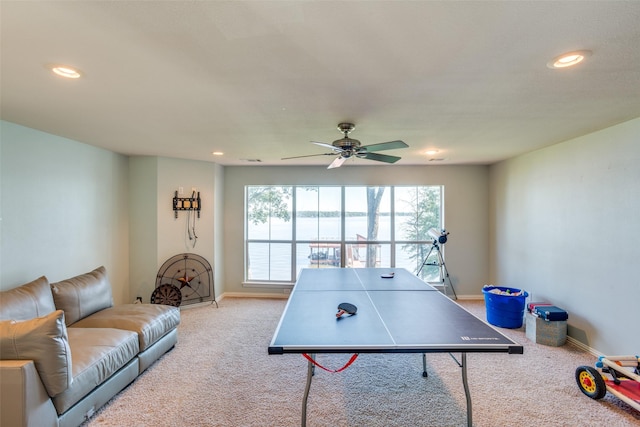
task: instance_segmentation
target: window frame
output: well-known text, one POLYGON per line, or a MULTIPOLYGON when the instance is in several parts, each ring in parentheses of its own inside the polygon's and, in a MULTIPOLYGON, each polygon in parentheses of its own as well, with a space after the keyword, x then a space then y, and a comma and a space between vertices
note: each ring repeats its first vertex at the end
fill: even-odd
MULTIPOLYGON (((340 261, 338 268, 344 268, 346 249, 347 245, 389 245, 389 268, 395 268, 397 247, 405 244, 432 245, 432 239, 420 240, 396 240, 396 229, 395 190, 399 188, 437 188, 439 192, 439 209, 438 216, 440 224, 440 229, 444 229, 444 185, 390 185, 386 186, 360 185, 296 185, 246 185, 244 200, 244 257, 243 287, 276 287, 289 288, 296 282, 298 271, 302 268, 307 268, 307 266, 297 267, 297 250, 300 244, 307 245, 320 242, 340 245, 340 261), (372 187, 384 187, 388 190, 389 203, 390 231, 389 238, 366 241, 354 240, 345 238, 346 221, 345 195, 348 188, 369 188, 372 187), (299 188, 340 188, 340 238, 331 240, 319 240, 297 239, 297 192, 299 188), (290 188, 291 220, 291 239, 253 239, 249 237, 249 196, 250 188, 265 187, 290 188), (250 254, 249 247, 252 243, 279 244, 289 244, 291 248, 290 253, 290 280, 249 279, 250 254)), ((437 281, 429 281, 428 283, 437 284, 442 282, 442 269, 440 269, 440 276, 437 281)), ((444 255, 444 246, 440 246, 440 250, 444 255)), ((318 214, 318 221, 322 218, 318 214)), ((319 207, 317 212, 321 212, 319 207)))

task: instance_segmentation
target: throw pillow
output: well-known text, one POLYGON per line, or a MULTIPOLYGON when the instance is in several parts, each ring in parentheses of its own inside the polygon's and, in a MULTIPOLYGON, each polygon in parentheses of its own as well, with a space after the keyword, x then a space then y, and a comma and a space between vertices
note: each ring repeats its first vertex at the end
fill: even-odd
POLYGON ((47 393, 52 397, 67 389, 72 384, 72 361, 63 311, 57 310, 44 317, 21 321, 10 320, 6 321, 0 321, 0 360, 33 360, 47 393))

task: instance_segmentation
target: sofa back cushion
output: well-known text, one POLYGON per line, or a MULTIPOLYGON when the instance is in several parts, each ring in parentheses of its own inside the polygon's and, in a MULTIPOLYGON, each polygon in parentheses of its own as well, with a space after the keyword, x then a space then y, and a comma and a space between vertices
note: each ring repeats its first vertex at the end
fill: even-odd
POLYGON ((103 309, 113 306, 113 301, 111 287, 105 268, 102 266, 92 271, 66 280, 50 284, 56 308, 65 311, 66 326, 69 326, 81 319, 103 309))
POLYGON ((43 276, 31 282, 10 290, 0 292, 0 320, 26 320, 47 315, 56 310, 49 283, 46 277, 43 276))
POLYGON ((66 390, 72 384, 72 360, 68 340, 67 330, 64 321, 64 311, 58 310, 43 317, 20 321, 10 320, 0 321, 0 360, 33 360, 47 393, 52 397, 66 390))

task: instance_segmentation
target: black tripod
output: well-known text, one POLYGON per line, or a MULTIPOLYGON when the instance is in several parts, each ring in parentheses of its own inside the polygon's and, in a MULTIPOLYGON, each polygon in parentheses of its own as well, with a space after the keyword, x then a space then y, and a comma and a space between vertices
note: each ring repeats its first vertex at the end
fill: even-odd
POLYGON ((453 299, 457 300, 457 296, 454 289, 440 249, 439 245, 438 240, 433 240, 432 245, 428 253, 424 259, 417 273, 416 273, 418 277, 425 265, 430 266, 437 266, 439 269, 439 274, 440 278, 443 288, 443 293, 447 296, 447 289, 449 286, 453 295, 453 299), (429 261, 430 255, 435 251, 436 255, 436 259, 432 261, 429 261), (446 285, 448 280, 448 286, 446 285))

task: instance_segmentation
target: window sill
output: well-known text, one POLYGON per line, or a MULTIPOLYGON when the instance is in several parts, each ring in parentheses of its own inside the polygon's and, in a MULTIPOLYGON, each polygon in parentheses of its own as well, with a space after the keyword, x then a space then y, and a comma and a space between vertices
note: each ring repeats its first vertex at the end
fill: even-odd
POLYGON ((295 283, 289 282, 267 282, 253 281, 251 282, 242 282, 242 286, 246 288, 265 288, 286 289, 292 289, 295 283))

